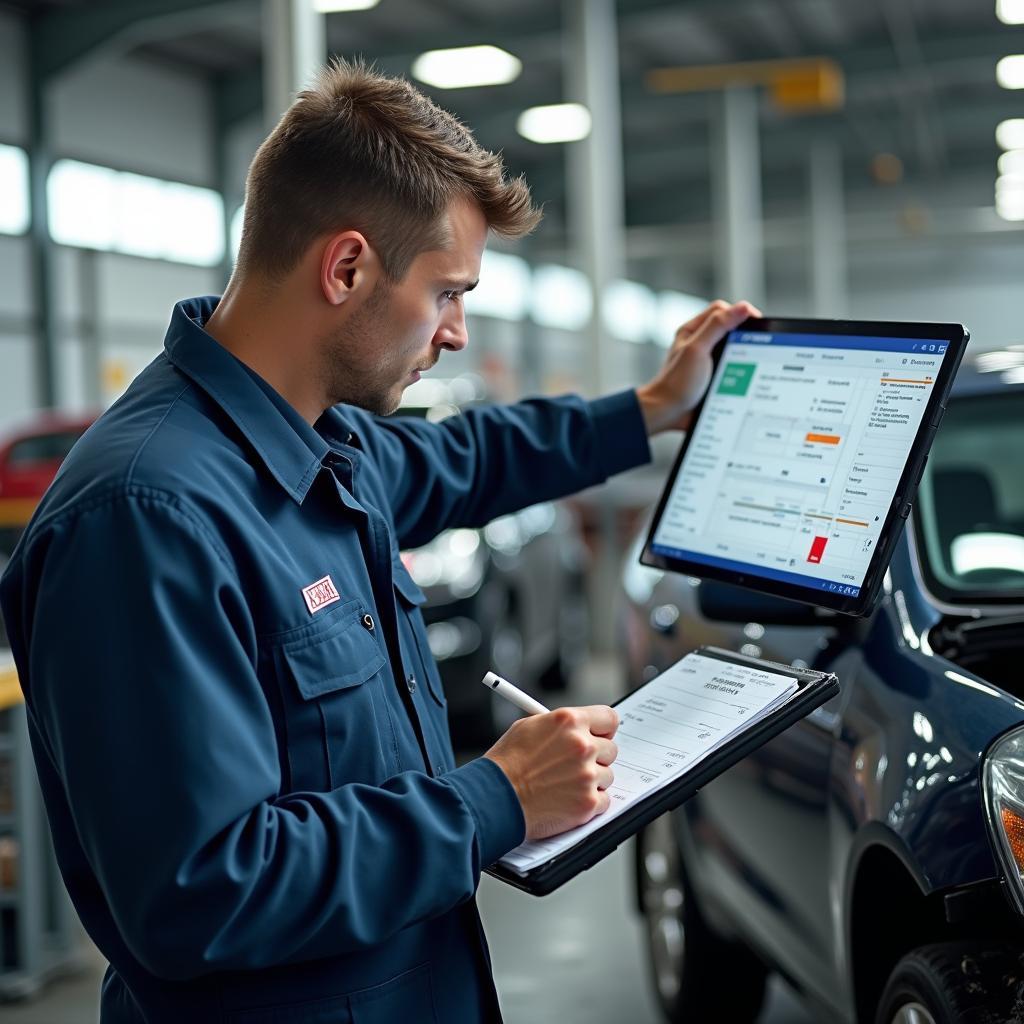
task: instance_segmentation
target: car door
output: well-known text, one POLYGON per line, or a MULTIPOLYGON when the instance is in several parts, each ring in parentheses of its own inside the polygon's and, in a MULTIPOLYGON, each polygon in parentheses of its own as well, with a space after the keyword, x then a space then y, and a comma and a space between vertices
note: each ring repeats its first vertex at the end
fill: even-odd
POLYGON ((748 938, 826 1000, 836 991, 830 855, 830 775, 841 711, 857 672, 860 654, 852 647, 840 652, 819 645, 822 629, 767 626, 759 639, 760 656, 770 660, 815 662, 814 666, 839 672, 844 687, 841 693, 714 781, 686 806, 686 814, 692 843, 688 856, 695 859, 699 885, 725 906, 730 920, 740 923, 748 938), (793 656, 802 647, 805 657, 793 656))

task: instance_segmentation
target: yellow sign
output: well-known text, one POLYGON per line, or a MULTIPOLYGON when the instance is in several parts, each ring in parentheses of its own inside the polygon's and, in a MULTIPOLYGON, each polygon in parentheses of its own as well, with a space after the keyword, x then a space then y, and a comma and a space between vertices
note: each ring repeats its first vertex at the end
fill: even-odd
POLYGON ((780 110, 793 113, 840 109, 844 105, 845 81, 841 67, 832 59, 815 57, 790 60, 776 60, 654 69, 646 75, 648 89, 661 93, 723 90, 735 86, 764 86, 768 88, 773 102, 780 110))

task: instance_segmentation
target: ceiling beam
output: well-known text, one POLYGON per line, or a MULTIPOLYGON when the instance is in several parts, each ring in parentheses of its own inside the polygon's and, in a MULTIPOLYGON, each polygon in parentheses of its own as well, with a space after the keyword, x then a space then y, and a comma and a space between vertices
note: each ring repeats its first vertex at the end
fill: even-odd
POLYGON ((130 49, 143 43, 176 36, 185 31, 193 31, 204 24, 220 24, 227 12, 234 13, 241 8, 259 10, 258 5, 250 0, 148 0, 143 5, 134 0, 108 0, 108 2, 90 3, 53 9, 29 21, 35 75, 45 82, 97 51, 113 47, 130 49))

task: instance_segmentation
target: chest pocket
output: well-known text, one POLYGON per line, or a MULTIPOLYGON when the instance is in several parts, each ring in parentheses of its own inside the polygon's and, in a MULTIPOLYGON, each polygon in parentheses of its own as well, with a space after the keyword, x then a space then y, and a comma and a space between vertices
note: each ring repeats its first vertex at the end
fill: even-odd
POLYGON ((381 673, 387 663, 377 637, 378 627, 357 601, 311 635, 283 644, 280 650, 280 668, 287 677, 288 757, 293 789, 329 790, 350 782, 379 783, 390 774, 384 755, 389 728, 381 673))
POLYGON ((442 684, 438 670, 430 649, 423 617, 419 609, 426 601, 426 596, 400 561, 396 560, 392 564, 393 582, 414 648, 412 652, 418 660, 420 672, 426 677, 431 695, 435 703, 442 708, 446 707, 446 701, 442 684))

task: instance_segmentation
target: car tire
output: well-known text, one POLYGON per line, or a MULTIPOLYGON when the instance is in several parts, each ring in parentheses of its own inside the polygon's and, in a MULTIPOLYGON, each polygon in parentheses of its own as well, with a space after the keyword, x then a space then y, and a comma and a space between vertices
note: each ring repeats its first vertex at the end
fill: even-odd
POLYGON ((971 943, 951 942, 919 947, 903 957, 892 971, 880 1001, 876 1017, 877 1024, 981 1024, 1024 1020, 1024 955, 1019 951, 983 948, 971 943))
POLYGON ((764 1001, 768 970, 746 947, 723 939, 710 928, 700 911, 685 873, 670 813, 654 821, 638 835, 636 849, 637 882, 655 991, 668 1024, 692 1024, 697 1021, 727 1021, 731 1024, 749 1024, 757 1019, 764 1001))

